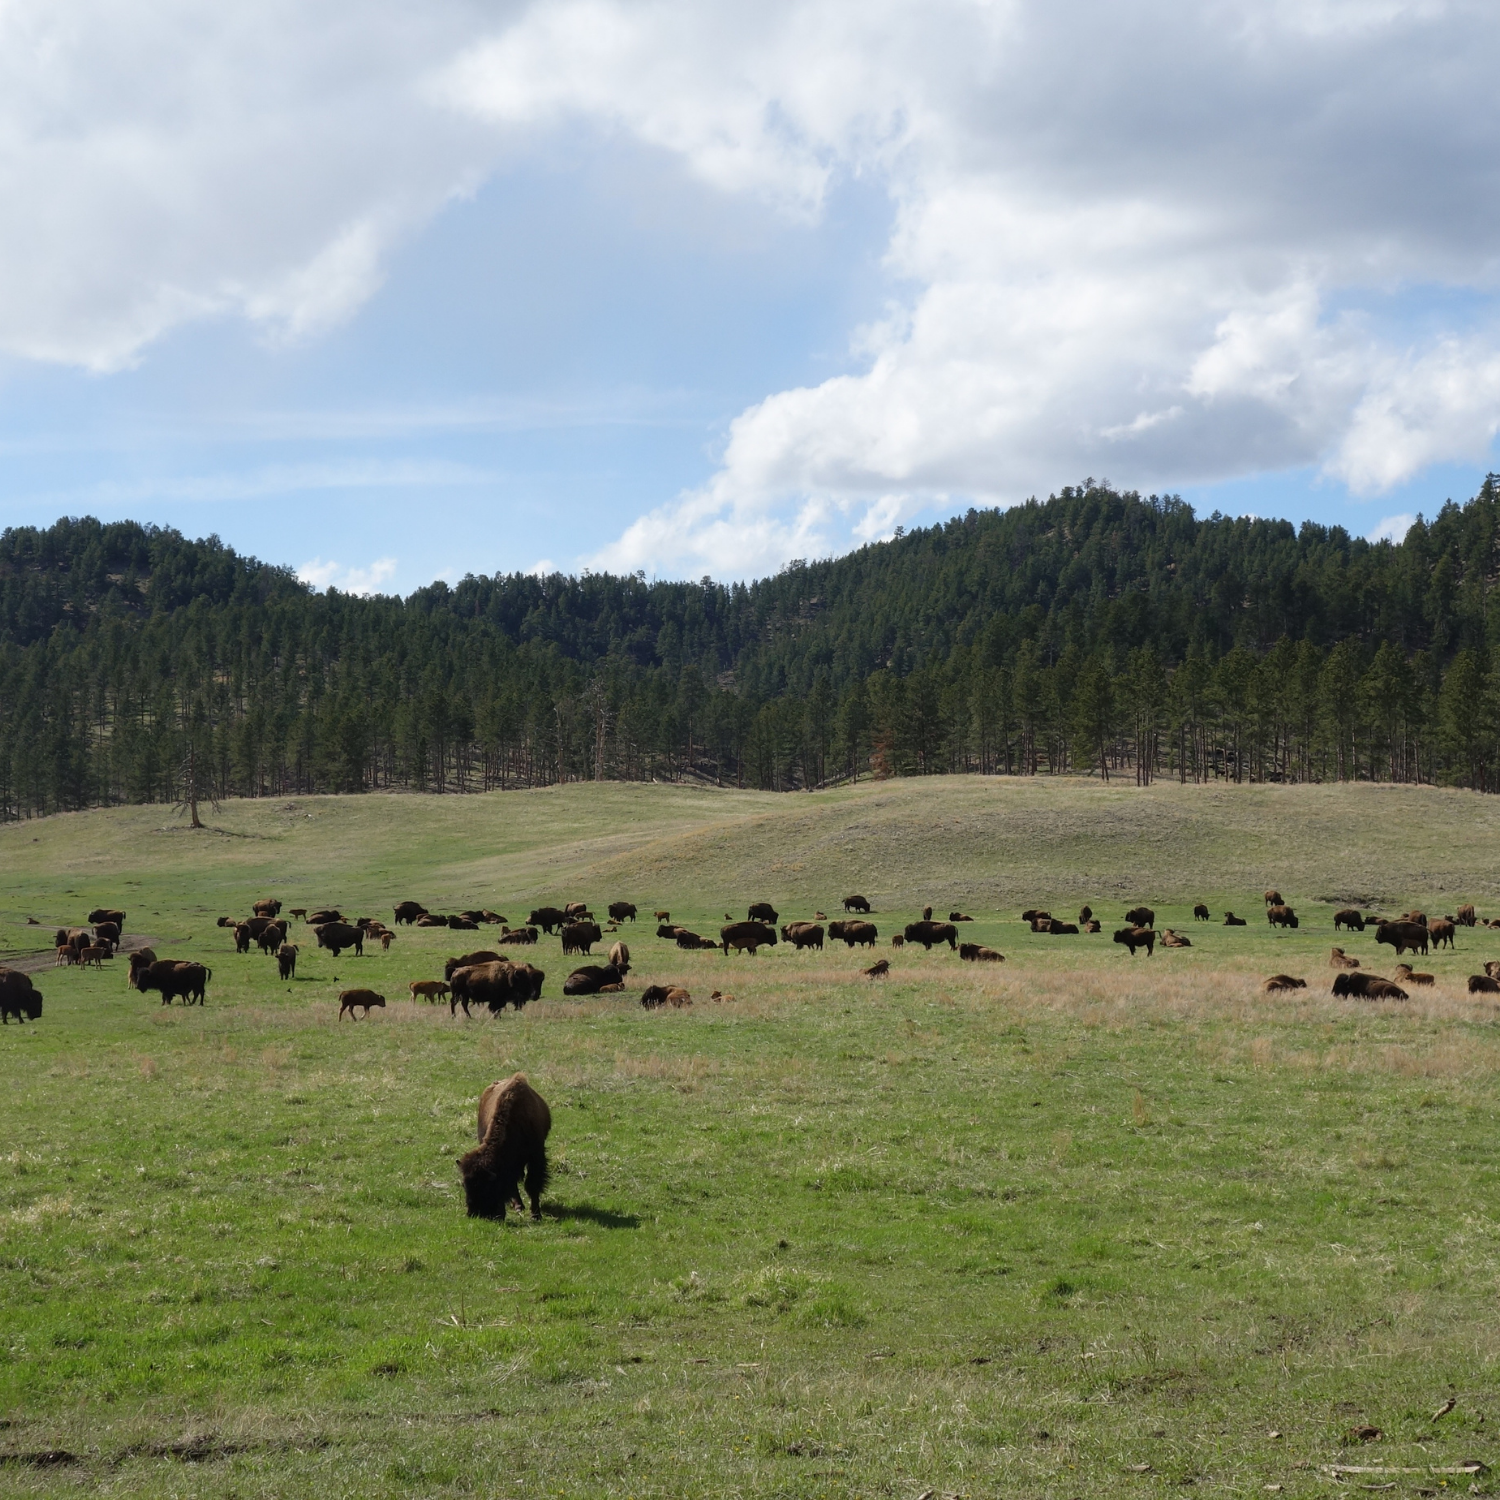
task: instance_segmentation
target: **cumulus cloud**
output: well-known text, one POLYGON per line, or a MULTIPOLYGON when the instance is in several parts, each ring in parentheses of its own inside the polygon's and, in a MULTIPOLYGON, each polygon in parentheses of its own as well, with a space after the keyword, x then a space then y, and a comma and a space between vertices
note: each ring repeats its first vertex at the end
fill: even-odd
POLYGON ((366 596, 380 592, 396 575, 398 560, 392 556, 375 560, 366 567, 347 567, 336 561, 317 558, 303 564, 297 570, 297 577, 319 591, 335 588, 342 592, 366 596))
POLYGON ((1384 518, 1368 533, 1367 540, 1371 542, 1386 540, 1396 543, 1402 542, 1416 519, 1415 514, 1403 513, 1384 518))
POLYGON ((671 158, 708 187, 807 220, 851 177, 878 184, 891 201, 890 308, 851 337, 845 372, 813 386, 770 392, 732 421, 713 477, 630 524, 594 565, 745 572, 884 534, 926 506, 958 497, 1003 503, 1090 472, 1151 488, 1314 464, 1363 495, 1383 492, 1436 461, 1484 455, 1500 414, 1500 319, 1493 304, 1500 210, 1493 61, 1500 50, 1500 12, 1478 0, 1064 0, 769 0, 753 8, 691 0, 434 0, 420 7, 346 0, 8 0, 0 12, 0 348, 111 369, 183 319, 240 315, 279 339, 305 338, 354 312, 380 282, 390 247, 495 167, 564 130, 571 144, 620 135, 671 158))

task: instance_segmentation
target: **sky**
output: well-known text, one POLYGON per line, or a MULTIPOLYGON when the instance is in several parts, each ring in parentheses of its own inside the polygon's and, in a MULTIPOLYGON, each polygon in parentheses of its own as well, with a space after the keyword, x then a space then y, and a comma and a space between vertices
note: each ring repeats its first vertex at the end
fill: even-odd
POLYGON ((316 586, 401 593, 467 572, 641 570, 649 576, 753 578, 978 506, 1007 505, 1092 477, 1221 512, 1307 519, 1398 539, 1415 515, 1470 496, 1492 467, 1500 410, 1499 6, 1455 0, 763 0, 755 7, 698 0, 423 0, 0 0, 0 525, 47 525, 63 514, 156 522, 295 568, 316 586))

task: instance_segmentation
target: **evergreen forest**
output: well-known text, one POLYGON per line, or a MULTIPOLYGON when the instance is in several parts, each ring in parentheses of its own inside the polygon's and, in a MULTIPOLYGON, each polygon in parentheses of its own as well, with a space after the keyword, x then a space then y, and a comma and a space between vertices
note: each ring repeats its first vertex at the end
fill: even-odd
POLYGON ((0 533, 0 819, 123 802, 190 804, 226 797, 399 789, 448 794, 589 779, 688 779, 793 792, 855 778, 951 773, 1289 781, 1368 780, 1500 788, 1500 611, 1492 625, 1487 601, 1500 575, 1500 476, 1490 476, 1473 499, 1417 521, 1401 543, 1363 541, 1338 527, 1195 514, 1181 499, 1124 493, 1092 481, 1004 511, 973 511, 830 561, 798 562, 755 584, 647 581, 644 576, 500 575, 434 583, 405 599, 314 591, 289 571, 165 528, 82 519, 0 533))

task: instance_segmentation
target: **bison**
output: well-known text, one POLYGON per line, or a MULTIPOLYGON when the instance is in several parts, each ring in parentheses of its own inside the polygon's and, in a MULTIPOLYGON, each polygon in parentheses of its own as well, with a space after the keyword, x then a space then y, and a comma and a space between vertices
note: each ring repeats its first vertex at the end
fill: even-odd
POLYGON ((1500 980, 1488 975, 1474 975, 1469 977, 1467 984, 1468 994, 1486 993, 1500 994, 1500 980))
POLYGON ((1341 972, 1334 977, 1331 992, 1334 996, 1370 999, 1405 1000, 1409 998, 1407 992, 1390 980, 1365 972, 1341 972))
POLYGON ((470 1003, 486 1005, 493 1013, 498 1013, 509 1002, 519 1011, 529 1001, 539 998, 545 973, 528 965, 497 961, 457 969, 450 978, 450 1015, 462 1004, 466 1015, 470 1014, 470 1003))
POLYGON ((1299 921, 1293 909, 1283 904, 1270 906, 1267 910, 1268 925, 1284 928, 1296 929, 1299 925, 1299 921))
POLYGON ((283 905, 279 900, 272 898, 266 898, 252 903, 252 912, 256 915, 274 918, 278 916, 283 905))
POLYGON ((29 1020, 39 1020, 42 1013, 43 996, 34 986, 30 976, 22 971, 0 967, 0 1023, 8 1024, 12 1014, 22 1024, 29 1020))
POLYGON ((113 949, 118 946, 121 938, 121 930, 120 925, 112 921, 96 924, 94 931, 95 942, 106 943, 113 949))
POLYGON ((1466 904, 1459 907, 1454 919, 1457 924, 1468 927, 1473 927, 1477 925, 1478 920, 1475 906, 1471 904, 1466 904))
MULTIPOLYGON (((774 926, 757 920, 746 920, 725 925, 721 928, 720 939, 724 954, 728 956, 732 950, 748 950, 753 957, 759 946, 774 946, 777 942, 777 934, 774 926)), ((774 911, 770 922, 776 921, 774 911)))
POLYGON ((953 923, 966 922, 973 922, 973 918, 958 911, 949 911, 948 920, 953 923))
POLYGON ((143 948, 131 952, 128 957, 127 987, 132 988, 138 988, 137 981, 138 972, 156 961, 157 957, 153 950, 149 948, 143 948))
POLYGON ((825 930, 823 926, 812 922, 793 922, 782 927, 780 936, 799 950, 806 948, 813 948, 821 951, 824 946, 825 930))
POLYGON ((352 1019, 357 1019, 354 1013, 356 1007, 362 1008, 367 1017, 371 1008, 385 1008, 386 1002, 384 997, 368 989, 354 988, 339 992, 340 1008, 338 1019, 341 1021, 346 1011, 352 1019))
POLYGON ((947 942, 951 950, 957 950, 957 934, 953 924, 924 919, 924 920, 906 925, 903 935, 907 944, 920 943, 929 952, 933 945, 947 942))
POLYGON ((747 920, 763 922, 774 927, 778 920, 778 913, 770 903, 758 902, 750 905, 747 911, 747 920))
POLYGON ((1429 931, 1424 924, 1412 921, 1383 922, 1377 929, 1376 943, 1392 945, 1395 949, 1396 956, 1400 957, 1407 949, 1426 955, 1429 947, 1429 931))
POLYGON ((1154 928, 1155 914, 1153 910, 1142 905, 1135 908, 1125 914, 1125 921, 1135 927, 1146 928, 1154 928))
POLYGON ((182 998, 186 1004, 203 1003, 206 999, 206 986, 212 975, 212 970, 199 963, 168 960, 157 960, 138 970, 135 976, 135 986, 142 994, 154 990, 161 994, 163 1006, 170 1005, 175 998, 182 998))
POLYGON ((1102 924, 1098 919, 1092 918, 1082 924, 1084 933, 1095 934, 1102 932, 1102 924))
POLYGON ((1397 965, 1393 971, 1396 982, 1403 985, 1410 984, 1421 986, 1433 986, 1436 977, 1430 973, 1415 972, 1409 965, 1403 963, 1397 965))
POLYGON ((276 953, 278 968, 279 978, 284 981, 294 978, 298 949, 296 945, 288 943, 282 943, 276 953))
POLYGON ((1349 908, 1335 912, 1334 921, 1336 931, 1345 928, 1363 933, 1366 924, 1364 916, 1357 910, 1349 908))
POLYGON ((1359 969, 1360 961, 1356 958, 1345 954, 1344 949, 1336 946, 1331 949, 1329 965, 1337 969, 1359 969))
POLYGON ((575 921, 567 923, 561 930, 562 950, 564 954, 580 953, 586 956, 590 954, 592 944, 601 941, 602 937, 601 931, 597 923, 590 921, 575 921))
POLYGON ((1173 929, 1167 928, 1161 933, 1160 942, 1164 948, 1187 948, 1192 946, 1192 941, 1176 933, 1173 929))
POLYGON ((1077 920, 1080 924, 1084 924, 1092 920, 1093 914, 1091 906, 1085 904, 1079 911, 1077 920))
POLYGON ((716 940, 695 933, 683 927, 677 927, 675 941, 680 950, 693 951, 718 948, 719 944, 716 940))
POLYGON ((270 921, 256 939, 263 954, 274 956, 286 938, 287 926, 285 920, 270 921))
POLYGON ((1138 947, 1145 947, 1149 957, 1153 955, 1156 934, 1151 927, 1132 926, 1116 931, 1113 936, 1113 942, 1127 946, 1132 957, 1138 947))
POLYGON ((1047 929, 1052 935, 1079 935, 1080 929, 1077 923, 1067 923, 1054 918, 1047 929))
POLYGON ((125 925, 126 915, 124 911, 116 909, 97 908, 90 912, 87 919, 90 924, 96 924, 106 922, 114 922, 122 931, 125 925))
POLYGON ((1272 993, 1306 988, 1306 980, 1283 974, 1276 974, 1266 979, 1261 986, 1264 993, 1272 993))
MULTIPOLYGON (((668 1005, 680 1008, 692 1004, 690 992, 685 988, 678 986, 652 985, 644 990, 641 997, 641 1003, 644 1008, 653 1009, 668 1005)), ((716 990, 713 998, 720 998, 716 990)))
POLYGON ((1193 916, 1195 921, 1204 921, 1206 922, 1210 920, 1210 912, 1208 906, 1203 903, 1197 903, 1193 909, 1193 916))
POLYGON ((252 938, 249 926, 241 922, 232 930, 236 953, 248 954, 252 938))
POLYGON ((340 922, 344 920, 341 912, 336 909, 319 909, 311 912, 306 918, 308 925, 315 926, 330 922, 340 922))
POLYGON ((1432 920, 1427 927, 1430 942, 1433 948, 1439 948, 1446 942, 1450 949, 1455 949, 1454 939, 1456 931, 1456 922, 1445 918, 1432 920))
POLYGON ((611 919, 617 923, 627 920, 633 923, 637 920, 637 909, 634 904, 626 902, 611 902, 608 907, 608 913, 611 919))
POLYGON ((533 1220, 540 1220, 540 1196, 548 1185, 549 1173, 545 1145, 551 1124, 549 1107, 520 1072, 490 1085, 481 1096, 478 1113, 478 1147, 457 1160, 470 1217, 505 1219, 507 1202, 518 1198, 523 1173, 533 1220))
POLYGON ((572 972, 563 983, 564 996, 579 996, 623 989, 623 975, 613 964, 584 966, 572 972))
POLYGON ((497 962, 501 961, 501 955, 491 950, 478 950, 459 957, 453 957, 446 960, 444 970, 444 980, 449 980, 457 969, 484 963, 497 962))
POLYGON ((344 949, 352 947, 357 955, 362 957, 364 934, 360 929, 341 922, 329 922, 314 927, 318 947, 329 950, 336 959, 344 949))
POLYGON ((622 941, 616 941, 611 946, 609 952, 609 963, 619 970, 622 976, 628 973, 630 968, 630 952, 627 944, 622 941))
POLYGON ((1021 912, 1021 920, 1033 924, 1039 921, 1050 921, 1050 912, 1042 909, 1032 908, 1021 912))
POLYGON ((1242 927, 1247 925, 1246 919, 1238 917, 1230 911, 1226 911, 1223 925, 1228 926, 1237 926, 1242 927))
POLYGON ((868 968, 862 971, 865 977, 875 978, 880 977, 886 977, 890 971, 890 960, 881 958, 868 968))
POLYGON ((422 928, 447 928, 449 924, 449 919, 446 915, 427 913, 417 918, 415 925, 422 928))
POLYGON ((450 994, 450 985, 447 981, 425 980, 410 981, 408 987, 410 996, 413 1001, 422 998, 433 1004, 450 994))
POLYGON ((108 945, 101 944, 86 946, 78 952, 78 962, 81 967, 92 965, 102 970, 102 963, 104 959, 112 957, 112 952, 108 945))
POLYGON ((960 944, 959 950, 960 958, 967 961, 976 962, 1004 962, 1004 956, 997 951, 984 945, 969 943, 960 944))
POLYGON ((543 907, 531 912, 527 919, 527 925, 538 927, 548 935, 552 935, 554 929, 562 927, 568 921, 568 912, 555 907, 543 907))
POLYGON ((504 929, 502 936, 498 941, 501 946, 512 944, 533 945, 538 941, 538 930, 532 927, 511 928, 504 929))
POLYGON ((427 915, 427 909, 416 901, 407 900, 399 903, 394 907, 394 921, 399 925, 403 924, 412 925, 422 916, 427 915))
POLYGON ((867 915, 871 910, 871 904, 867 898, 857 893, 844 897, 842 904, 846 914, 850 912, 858 912, 867 915))
POLYGON ((1270 906, 1283 904, 1283 897, 1279 891, 1272 889, 1267 889, 1264 894, 1264 901, 1266 906, 1270 906))

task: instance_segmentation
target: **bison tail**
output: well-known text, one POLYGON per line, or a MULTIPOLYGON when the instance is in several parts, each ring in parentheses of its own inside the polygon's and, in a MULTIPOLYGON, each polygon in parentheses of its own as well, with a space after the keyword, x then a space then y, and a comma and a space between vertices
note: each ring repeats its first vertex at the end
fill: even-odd
POLYGON ((544 1143, 539 1145, 528 1161, 526 1176, 526 1190, 534 1197, 539 1197, 550 1185, 550 1170, 544 1143))

